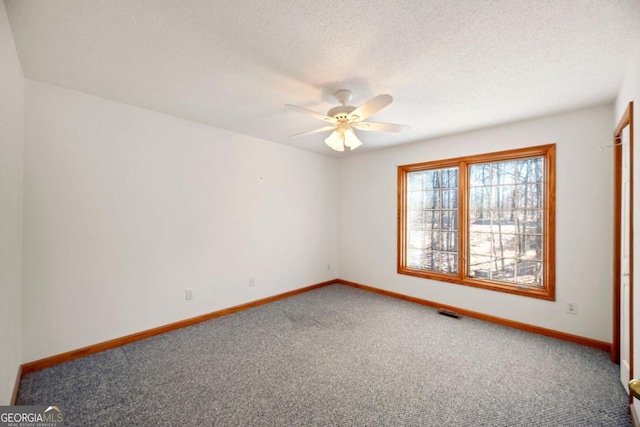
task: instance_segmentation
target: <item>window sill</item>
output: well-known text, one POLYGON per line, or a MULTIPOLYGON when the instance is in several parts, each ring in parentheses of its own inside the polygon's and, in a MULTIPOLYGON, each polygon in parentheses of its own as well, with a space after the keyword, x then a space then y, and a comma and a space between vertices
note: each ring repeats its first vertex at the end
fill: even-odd
POLYGON ((555 301, 555 288, 522 288, 499 282, 487 280, 481 280, 469 277, 463 278, 458 276, 412 269, 401 266, 398 270, 398 274, 408 275, 428 279, 462 285, 475 287, 495 291, 551 301, 555 301))

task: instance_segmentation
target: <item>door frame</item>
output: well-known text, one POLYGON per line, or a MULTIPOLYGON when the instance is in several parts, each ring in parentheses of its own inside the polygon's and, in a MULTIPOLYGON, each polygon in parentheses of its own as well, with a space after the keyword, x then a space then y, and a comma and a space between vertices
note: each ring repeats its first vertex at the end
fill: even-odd
MULTIPOLYGON (((615 363, 620 363, 620 319, 621 313, 620 309, 621 293, 620 285, 621 273, 621 256, 622 232, 621 228, 622 192, 622 132, 629 125, 629 202, 629 268, 629 350, 630 378, 634 377, 633 365, 633 233, 633 105, 630 101, 614 132, 613 150, 614 156, 613 223, 613 335, 611 349, 611 360, 615 363)), ((634 399, 629 394, 630 402, 634 399)))

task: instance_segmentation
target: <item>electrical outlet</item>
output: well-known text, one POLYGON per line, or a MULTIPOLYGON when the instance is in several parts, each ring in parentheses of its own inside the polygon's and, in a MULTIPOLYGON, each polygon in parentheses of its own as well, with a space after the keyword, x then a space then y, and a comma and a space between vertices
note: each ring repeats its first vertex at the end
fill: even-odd
POLYGON ((331 269, 331 264, 327 264, 327 270, 330 271, 331 269))
POLYGON ((251 277, 249 279, 249 287, 255 287, 255 278, 251 277))
POLYGON ((192 300, 193 298, 193 289, 191 288, 187 288, 185 291, 185 296, 187 301, 192 300))
POLYGON ((577 314, 577 303, 572 301, 567 301, 566 304, 566 313, 571 314, 577 314))

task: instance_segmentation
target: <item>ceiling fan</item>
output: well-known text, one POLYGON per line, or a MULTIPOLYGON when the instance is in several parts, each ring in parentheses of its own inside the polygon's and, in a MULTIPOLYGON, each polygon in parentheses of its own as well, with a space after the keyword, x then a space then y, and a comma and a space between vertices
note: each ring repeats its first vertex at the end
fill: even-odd
POLYGON ((285 107, 324 121, 330 125, 313 130, 291 136, 292 138, 326 131, 333 130, 330 136, 324 142, 335 151, 344 151, 345 147, 353 150, 363 144, 355 134, 354 129, 367 131, 397 132, 411 128, 406 125, 363 121, 394 101, 391 95, 385 94, 377 96, 356 108, 347 104, 352 99, 352 92, 348 90, 339 90, 334 95, 342 105, 332 108, 325 115, 294 105, 286 104, 285 107))

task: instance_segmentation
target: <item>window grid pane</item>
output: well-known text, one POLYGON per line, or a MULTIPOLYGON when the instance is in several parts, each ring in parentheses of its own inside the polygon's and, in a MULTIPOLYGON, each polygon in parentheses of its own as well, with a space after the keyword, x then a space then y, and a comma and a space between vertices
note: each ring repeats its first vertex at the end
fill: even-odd
POLYGON ((469 253, 468 268, 470 277, 487 279, 521 286, 542 287, 543 267, 543 255, 544 193, 544 157, 530 158, 469 165, 469 204, 468 215, 469 237, 469 253))
POLYGON ((406 233, 408 254, 407 261, 407 266, 414 269, 451 274, 458 274, 458 167, 409 172, 407 176, 407 216, 406 233))

